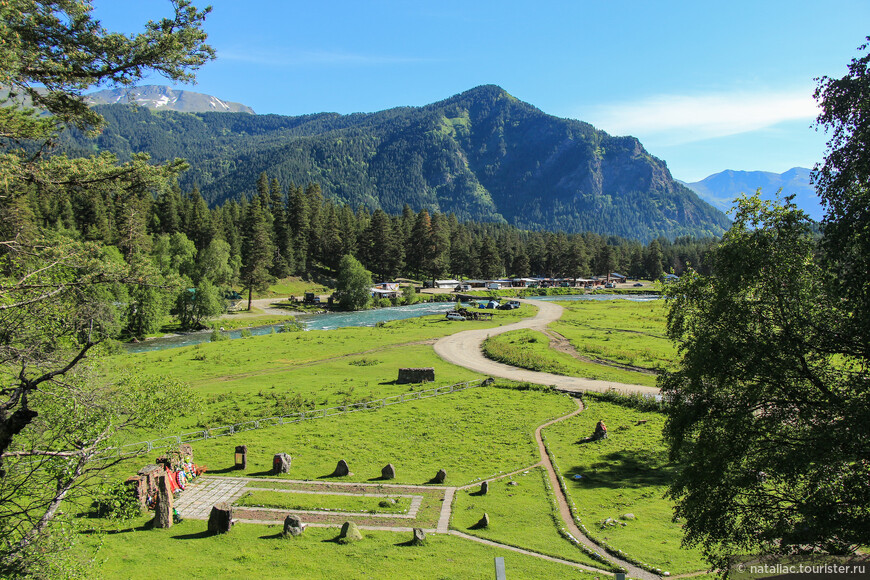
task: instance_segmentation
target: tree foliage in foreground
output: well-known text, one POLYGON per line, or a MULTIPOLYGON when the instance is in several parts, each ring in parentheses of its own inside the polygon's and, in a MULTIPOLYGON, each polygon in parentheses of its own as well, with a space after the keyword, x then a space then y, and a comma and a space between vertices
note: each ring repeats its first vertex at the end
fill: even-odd
POLYGON ((817 95, 823 110, 818 123, 834 131, 827 158, 815 176, 827 208, 821 237, 813 233, 813 223, 787 199, 776 203, 762 202, 757 194, 740 202, 733 226, 711 254, 711 275, 689 274, 669 289, 668 335, 678 343, 682 358, 679 369, 660 378, 663 393, 671 399, 665 433, 672 457, 681 467, 669 493, 676 501, 676 516, 685 519, 686 543, 701 546, 712 565, 726 567, 730 556, 745 553, 791 554, 813 552, 846 555, 870 543, 870 336, 867 269, 870 246, 870 220, 867 215, 870 126, 870 55, 853 61, 844 79, 822 79, 817 95))
MULTIPOLYGON (((77 159, 43 155, 67 125, 90 130, 99 128, 103 120, 86 106, 81 92, 99 84, 129 85, 151 70, 180 81, 192 79, 193 70, 214 56, 201 26, 207 11, 199 11, 185 0, 173 1, 174 17, 148 22, 143 33, 128 36, 108 31, 92 18, 90 1, 10 0, 0 3, 0 84, 9 91, 0 108, 0 413, 0 575, 12 577, 56 577, 69 575, 61 549, 72 541, 61 504, 74 501, 78 489, 90 477, 111 463, 105 453, 119 431, 145 425, 186 404, 176 385, 142 382, 134 377, 109 384, 89 366, 105 338, 117 334, 120 314, 117 299, 127 287, 154 284, 146 269, 137 269, 148 249, 146 219, 150 197, 186 167, 177 160, 153 167, 143 155, 121 164, 110 154, 77 159), (33 211, 54 205, 63 216, 53 228, 43 228, 33 211), (91 219, 79 237, 65 234, 76 225, 74 203, 91 219), (42 144, 36 150, 19 147, 25 142, 42 144), (106 212, 107 205, 121 211, 106 212)), ((151 324, 152 310, 145 308, 136 324, 144 328, 151 324)), ((147 293, 136 298, 147 302, 147 293)))

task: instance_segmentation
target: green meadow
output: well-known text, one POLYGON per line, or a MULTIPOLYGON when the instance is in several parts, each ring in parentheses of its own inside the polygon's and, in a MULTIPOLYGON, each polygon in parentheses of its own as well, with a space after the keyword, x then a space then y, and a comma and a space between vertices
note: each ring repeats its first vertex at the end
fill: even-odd
POLYGON ((458 490, 455 496, 451 527, 464 533, 537 552, 543 554, 600 568, 616 570, 591 558, 580 548, 559 534, 559 515, 547 479, 546 471, 539 466, 501 479, 491 481, 487 495, 481 495, 479 486, 458 490), (483 528, 476 526, 485 512, 490 517, 490 526, 483 528))
POLYGON ((665 416, 657 412, 647 412, 604 401, 587 394, 584 398, 585 410, 577 416, 546 428, 544 432, 549 450, 556 463, 580 521, 593 539, 603 542, 641 562, 674 574, 706 569, 699 550, 681 548, 682 531, 680 523, 672 521, 672 504, 664 495, 674 468, 667 460, 667 452, 661 436, 665 416), (599 420, 603 420, 608 427, 608 439, 593 442, 585 441, 599 420))
POLYGON ((361 495, 352 495, 297 493, 290 491, 276 491, 269 489, 248 491, 232 504, 236 506, 251 507, 261 507, 292 510, 321 511, 366 512, 374 514, 406 514, 410 507, 410 499, 402 497, 392 497, 394 502, 385 502, 383 498, 369 497, 361 495))
POLYGON ((160 436, 300 412, 307 409, 365 402, 434 386, 395 384, 399 367, 434 367, 437 386, 486 377, 446 363, 434 354, 431 345, 434 340, 462 329, 496 327, 535 314, 531 305, 516 310, 496 312, 492 321, 450 321, 441 316, 430 316, 389 322, 376 327, 343 328, 325 331, 287 332, 114 357, 105 365, 112 372, 127 370, 155 377, 165 376, 190 384, 193 410, 178 414, 172 422, 155 431, 136 433, 131 440, 153 439, 160 436))
POLYGON ((677 355, 676 350, 666 336, 666 323, 667 307, 664 300, 637 302, 616 300, 559 302, 566 310, 562 317, 549 327, 566 337, 579 354, 605 362, 611 362, 650 370, 669 369, 677 355))
POLYGON ((142 578, 152 573, 180 574, 188 578, 272 578, 308 580, 346 578, 394 578, 427 580, 470 579, 490 580, 494 575, 494 557, 503 557, 510 578, 576 578, 580 580, 591 580, 597 575, 561 564, 448 535, 427 535, 427 546, 409 546, 410 533, 363 530, 363 541, 342 545, 336 542, 338 528, 309 528, 300 537, 282 539, 280 525, 236 524, 228 535, 211 535, 204 531, 205 522, 187 520, 166 530, 147 529, 144 516, 128 527, 83 535, 86 547, 97 549, 98 577, 102 579, 142 578))
MULTIPOLYGON (((193 442, 195 462, 208 468, 207 476, 254 477, 236 507, 323 511, 334 522, 338 512, 366 513, 361 524, 385 514, 406 514, 411 499, 399 497, 396 506, 381 506, 381 498, 339 495, 337 482, 379 485, 382 467, 391 462, 397 475, 391 484, 425 486, 422 490, 394 492, 425 496, 416 518, 401 526, 436 527, 446 486, 459 487, 453 499, 450 529, 476 537, 612 572, 613 567, 595 560, 561 534, 562 525, 534 438, 535 427, 576 409, 567 395, 503 381, 427 398, 418 398, 421 392, 437 386, 484 378, 440 360, 431 348, 436 338, 464 329, 495 327, 535 313, 533 305, 513 311, 497 311, 493 321, 450 322, 439 315, 388 323, 374 327, 280 333, 109 359, 109 371, 129 370, 155 377, 166 376, 189 383, 194 405, 157 431, 134 433, 132 440, 199 431, 234 423, 402 396, 405 402, 316 418, 311 411, 305 419, 193 442), (435 370, 435 384, 396 384, 397 369, 406 366, 432 366, 435 370), (281 451, 293 457, 289 474, 272 476, 272 457, 281 451), (234 469, 235 446, 248 446, 247 468, 234 469), (351 475, 336 478, 331 474, 341 458, 349 463, 351 475), (479 495, 479 481, 493 478, 488 495, 479 495), (433 482, 439 468, 448 473, 444 485, 433 482), (491 517, 488 528, 475 526, 485 512, 491 517)), ((342 547, 334 541, 338 529, 311 527, 297 539, 281 539, 278 526, 239 523, 226 537, 207 534, 204 521, 187 520, 168 530, 148 530, 147 515, 126 524, 86 519, 81 554, 102 545, 96 563, 97 576, 108 578, 138 577, 155 567, 187 562, 186 572, 195 577, 357 578, 374 576, 412 578, 491 578, 493 556, 504 555, 511 578, 594 577, 569 566, 490 547, 453 535, 430 534, 425 547, 408 546, 409 533, 364 530, 364 541, 342 547)), ((680 548, 680 526, 670 521, 670 503, 661 498, 672 469, 664 461, 660 416, 587 397, 588 409, 576 417, 546 428, 545 437, 581 519, 592 537, 646 565, 677 573, 704 569, 698 553, 680 548), (578 443, 602 417, 610 426, 611 438, 599 444, 578 443)), ((600 312, 596 327, 639 328, 642 310, 603 309, 587 311, 570 302, 566 318, 572 326, 590 312, 600 312)), ((542 365, 575 358, 550 350, 547 336, 528 331, 520 344, 533 345, 542 365)), ((120 480, 154 458, 140 457, 117 468, 109 475, 120 480)), ((642 374, 588 362, 589 367, 626 374, 625 383, 642 374)), ((391 494, 385 485, 377 494, 391 494)), ((566 362, 565 372, 577 372, 566 362)))
POLYGON ((562 318, 548 326, 551 330, 565 337, 574 351, 574 355, 550 348, 550 337, 538 331, 528 330, 511 331, 488 339, 484 344, 484 351, 487 357, 511 365, 542 372, 650 386, 655 386, 657 371, 670 368, 676 358, 676 351, 665 335, 666 311, 664 301, 633 302, 626 300, 607 300, 603 301, 566 301, 558 303, 565 308, 562 318))

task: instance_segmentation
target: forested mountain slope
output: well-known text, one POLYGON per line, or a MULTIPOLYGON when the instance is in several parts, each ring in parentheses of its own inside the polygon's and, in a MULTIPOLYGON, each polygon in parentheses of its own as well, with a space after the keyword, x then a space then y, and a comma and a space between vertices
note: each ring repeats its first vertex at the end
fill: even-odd
POLYGON ((355 207, 363 205, 397 215, 406 202, 413 208, 456 214, 458 218, 509 223, 524 228, 612 234, 646 241, 661 235, 671 238, 680 235, 720 235, 728 225, 727 217, 673 179, 664 162, 648 154, 636 138, 611 136, 584 122, 550 116, 494 86, 482 86, 432 105, 391 109, 377 113, 344 115, 325 113, 295 117, 233 113, 205 113, 189 114, 113 105, 97 107, 109 125, 95 140, 73 132, 64 147, 70 153, 108 149, 124 159, 134 152, 148 152, 156 162, 182 156, 192 164, 181 187, 199 186, 205 199, 212 205, 255 192, 257 177, 264 171, 284 184, 319 182, 326 196, 355 207))

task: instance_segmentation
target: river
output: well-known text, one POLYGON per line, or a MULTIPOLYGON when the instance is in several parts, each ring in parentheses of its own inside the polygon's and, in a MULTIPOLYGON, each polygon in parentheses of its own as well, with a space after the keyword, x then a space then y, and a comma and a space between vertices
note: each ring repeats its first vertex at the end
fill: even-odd
MULTIPOLYGON (((300 315, 295 318, 306 330, 329 330, 345 327, 354 327, 373 326, 379 322, 398 320, 436 314, 441 314, 454 309, 457 305, 452 302, 435 302, 351 312, 333 312, 317 314, 300 315)), ((167 336, 134 343, 123 344, 127 353, 137 353, 189 346, 209 341, 212 331, 208 330, 198 332, 167 336)), ((528 297, 529 299, 551 301, 596 300, 605 300, 622 299, 633 301, 646 301, 660 299, 655 295, 582 294, 578 295, 544 296, 528 297)), ((258 336, 281 331, 282 323, 249 328, 251 335, 258 336)), ((242 330, 235 330, 227 333, 230 339, 240 338, 242 330)))

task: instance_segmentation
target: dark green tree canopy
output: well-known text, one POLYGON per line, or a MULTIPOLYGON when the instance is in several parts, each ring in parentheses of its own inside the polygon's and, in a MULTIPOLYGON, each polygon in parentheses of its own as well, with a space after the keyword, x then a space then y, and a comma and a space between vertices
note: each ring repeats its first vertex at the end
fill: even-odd
POLYGON ((848 75, 840 79, 822 78, 816 96, 823 110, 817 122, 832 132, 827 158, 815 171, 815 179, 827 209, 820 238, 807 217, 786 198, 774 204, 761 201, 758 194, 740 202, 733 226, 710 255, 710 275, 688 274, 669 289, 668 334, 678 345, 682 358, 678 369, 659 378, 663 393, 670 399, 665 434, 679 471, 669 493, 677 502, 676 515, 685 519, 686 543, 700 545, 713 565, 726 567, 730 555, 761 552, 779 554, 814 552, 845 555, 870 542, 870 312, 870 285, 866 282, 870 255, 870 147, 870 54, 851 62, 848 75))

